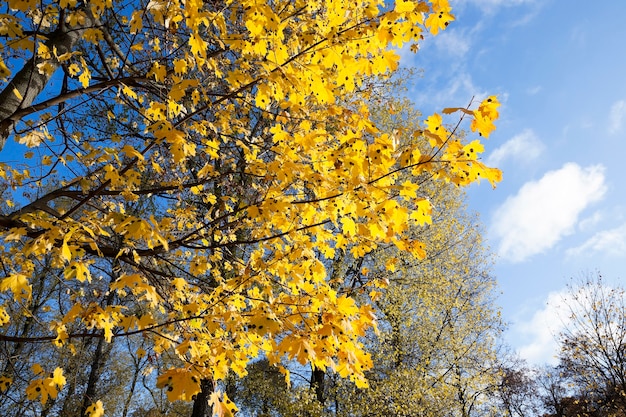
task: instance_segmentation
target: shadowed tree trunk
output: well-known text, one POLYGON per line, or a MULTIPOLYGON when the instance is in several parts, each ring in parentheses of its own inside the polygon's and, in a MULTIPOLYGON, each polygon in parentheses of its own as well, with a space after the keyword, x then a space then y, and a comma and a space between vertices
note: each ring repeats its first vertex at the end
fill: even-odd
MULTIPOLYGON (((113 344, 107 343, 103 337, 103 332, 100 332, 102 336, 98 338, 97 344, 92 361, 86 388, 83 397, 80 414, 82 416, 89 417, 86 413, 88 407, 95 401, 98 385, 102 372, 112 348, 113 344)), ((105 301, 105 306, 111 305, 115 296, 115 292, 110 292, 105 301)), ((111 283, 116 279, 112 277, 111 283)))
MULTIPOLYGON (((44 89, 52 77, 53 73, 59 68, 60 63, 56 58, 46 59, 39 57, 35 53, 13 77, 0 94, 0 152, 4 147, 8 136, 15 123, 23 116, 18 111, 29 108, 37 97, 44 89), (45 62, 53 66, 51 70, 39 72, 38 65, 45 62)), ((83 36, 84 30, 92 26, 94 21, 90 13, 85 13, 84 22, 80 25, 70 26, 65 23, 65 16, 61 15, 59 19, 59 25, 52 33, 40 34, 48 39, 45 44, 50 51, 56 51, 57 56, 73 51, 76 44, 83 36)))
POLYGON ((324 393, 325 371, 315 367, 313 367, 311 378, 311 386, 315 391, 317 400, 323 405, 325 401, 324 393))
POLYGON ((99 338, 98 341, 92 362, 87 385, 83 398, 80 415, 87 417, 86 410, 96 398, 96 392, 97 386, 105 360, 106 354, 104 350, 105 348, 104 344, 105 344, 104 338, 99 338))
POLYGON ((203 379, 200 383, 201 390, 195 397, 191 417, 206 417, 210 415, 209 405, 208 404, 209 398, 213 390, 213 382, 208 379, 203 379))

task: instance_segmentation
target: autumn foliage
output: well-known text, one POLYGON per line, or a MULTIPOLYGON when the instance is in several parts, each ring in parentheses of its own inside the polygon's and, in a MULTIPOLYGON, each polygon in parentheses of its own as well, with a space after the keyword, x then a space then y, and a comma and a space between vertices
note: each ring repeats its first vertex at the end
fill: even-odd
MULTIPOLYGON (((399 58, 394 49, 445 29, 454 19, 447 1, 283 1, 159 0, 143 1, 9 0, 0 17, 0 146, 0 187, 3 203, 0 213, 0 340, 22 350, 24 345, 43 342, 76 356, 78 343, 90 338, 109 344, 141 335, 142 345, 135 351, 136 357, 176 356, 169 369, 162 369, 153 383, 166 390, 170 400, 190 400, 200 392, 200 380, 221 381, 231 371, 243 377, 250 360, 263 355, 274 365, 293 359, 365 385, 364 371, 373 364, 360 338, 377 323, 372 308, 341 289, 341 278, 328 275, 327 265, 342 252, 358 258, 381 246, 393 246, 406 256, 423 257, 428 248, 412 238, 411 229, 430 222, 430 202, 420 190, 420 178, 429 177, 463 186, 483 178, 495 185, 501 174, 478 160, 483 147, 479 140, 462 140, 452 126, 467 116, 471 130, 486 137, 493 131, 499 102, 491 96, 472 108, 450 108, 429 117, 400 144, 394 132, 381 131, 371 116, 369 104, 377 100, 377 83, 395 72, 399 58)), ((60 363, 33 363, 19 384, 10 369, 26 358, 18 354, 6 360, 0 382, 3 392, 47 405, 64 387, 67 378, 60 363)), ((226 416, 236 409, 225 394, 215 390, 209 398, 215 413, 226 416)), ((365 267, 357 287, 368 292, 385 285, 385 280, 369 276, 365 267)), ((82 408, 85 415, 102 416, 103 403, 92 397, 82 408)))

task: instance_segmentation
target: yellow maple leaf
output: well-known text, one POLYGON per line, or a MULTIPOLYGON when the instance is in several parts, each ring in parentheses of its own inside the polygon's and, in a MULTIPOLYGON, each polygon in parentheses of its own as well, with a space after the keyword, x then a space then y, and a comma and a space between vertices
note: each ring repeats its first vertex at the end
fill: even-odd
MULTIPOLYGON (((8 234, 6 235, 5 236, 5 240, 8 241, 18 241, 24 236, 27 234, 27 229, 24 227, 20 227, 18 228, 14 228, 10 229, 8 234)), ((12 204, 10 204, 7 200, 7 205, 12 206, 12 204)))
POLYGON ((57 367, 53 372, 51 377, 42 378, 33 380, 26 389, 27 398, 30 400, 34 400, 38 398, 41 403, 45 405, 49 398, 54 399, 56 398, 60 389, 66 384, 66 380, 63 374, 63 370, 57 367))
POLYGON ((168 399, 173 402, 177 400, 188 401, 201 390, 198 377, 190 371, 185 369, 170 369, 157 378, 157 387, 166 389, 168 399))
POLYGON ((11 290, 14 296, 18 300, 30 300, 32 293, 32 288, 28 280, 26 275, 15 273, 0 281, 0 291, 5 292, 11 290))
POLYGON ((62 244, 61 251, 61 256, 64 260, 69 261, 71 260, 72 254, 72 253, 66 240, 64 240, 62 244))
POLYGON ((83 36, 82 34, 83 39, 91 43, 96 44, 101 40, 103 39, 103 35, 101 30, 96 28, 88 28, 83 31, 83 36))
POLYGON ((475 140, 470 143, 464 146, 463 149, 463 153, 465 157, 469 160, 474 160, 478 158, 477 154, 479 154, 483 152, 484 151, 484 147, 482 143, 481 144, 479 140, 475 140))
POLYGON ((491 185, 495 188, 497 183, 502 180, 502 171, 496 168, 492 168, 485 166, 482 162, 476 161, 472 163, 475 167, 476 174, 479 179, 483 178, 489 181, 491 185))
MULTIPOLYGON (((126 96, 131 98, 133 99, 137 99, 138 96, 137 95, 131 88, 123 84, 122 85, 122 91, 126 96)), ((126 145, 129 146, 131 145, 126 145)))
POLYGON ((142 19, 144 12, 145 14, 144 10, 137 10, 132 13, 131 19, 129 25, 131 35, 132 34, 136 33, 142 29, 143 25, 142 19))
POLYGON ((313 79, 312 86, 312 91, 319 103, 327 104, 332 104, 335 99, 333 90, 325 83, 321 77, 317 78, 317 77, 313 79))
POLYGON ((57 347, 62 347, 65 343, 68 340, 69 336, 67 332, 67 327, 61 322, 55 322, 50 326, 51 330, 55 330, 57 332, 57 336, 53 342, 57 347))
POLYGON ((90 417, 103 417, 104 415, 104 409, 103 404, 101 400, 99 400, 94 403, 93 403, 85 410, 86 414, 90 417))
POLYGON ((39 363, 36 363, 31 366, 31 368, 32 372, 36 375, 40 375, 44 373, 44 369, 43 368, 39 363))
POLYGON ((209 403, 212 407, 213 416, 222 417, 233 417, 238 410, 236 406, 228 397, 226 393, 221 393, 215 390, 210 396, 209 403))
POLYGON ((11 384, 12 384, 13 380, 12 378, 5 376, 0 376, 0 392, 4 392, 7 391, 11 384))
POLYGON ((4 79, 11 75, 11 72, 4 62, 0 56, 0 79, 4 79))
POLYGON ((248 328, 252 330, 256 333, 260 335, 275 334, 280 330, 280 323, 276 320, 272 319, 269 317, 261 315, 256 315, 251 317, 250 322, 248 328))
POLYGON ((438 134, 440 129, 442 128, 442 118, 439 114, 435 113, 427 118, 425 122, 427 129, 432 133, 438 134))
POLYGON ((352 218, 347 216, 341 219, 342 225, 342 231, 345 235, 350 236, 354 236, 357 232, 356 224, 352 218))
POLYGON ((268 107, 271 101, 271 89, 269 85, 265 84, 260 84, 257 89, 256 100, 256 104, 259 108, 264 109, 268 107))
POLYGON ((146 158, 139 151, 132 146, 128 144, 121 149, 122 153, 129 157, 134 158, 138 158, 138 160, 142 161, 146 158))
POLYGON ((37 147, 45 140, 46 136, 44 132, 39 130, 31 130, 31 131, 22 136, 18 138, 18 143, 25 145, 30 148, 37 147))
POLYGON ((343 295, 338 298, 336 302, 337 310, 341 313, 346 316, 352 316, 358 313, 358 309, 355 302, 353 298, 343 295))
POLYGON ((432 208, 431 204, 426 198, 417 202, 416 206, 409 216, 410 218, 420 225, 431 224, 432 220, 431 216, 432 208))
POLYGON ((481 136, 488 137, 495 128, 495 123, 494 125, 493 120, 479 112, 475 112, 474 118, 470 126, 471 130, 475 132, 478 131, 481 136))
POLYGON ((80 67, 75 63, 71 63, 67 68, 69 73, 71 77, 75 77, 80 71, 80 67))
POLYGON ((478 131, 481 136, 488 137, 495 128, 494 121, 498 118, 499 114, 497 109, 501 105, 495 96, 490 96, 482 101, 477 110, 473 111, 474 119, 471 124, 472 131, 478 131))
POLYGON ((186 60, 182 59, 178 59, 174 60, 174 72, 178 75, 182 75, 186 73, 188 68, 188 64, 186 60))
MULTIPOLYGON (((0 326, 2 326, 10 322, 10 315, 9 315, 4 307, 0 306, 0 326)), ((1 388, 0 390, 1 392, 1 388)))
POLYGON ((367 223, 367 224, 370 234, 373 239, 382 239, 386 238, 387 235, 386 228, 383 228, 377 221, 371 220, 367 223))
POLYGON ((45 61, 38 64, 37 65, 38 72, 43 75, 50 76, 54 73, 56 69, 56 65, 49 61, 45 61))
POLYGON ((105 174, 104 177, 107 181, 110 181, 111 185, 111 186, 116 187, 122 184, 121 177, 120 177, 116 168, 109 164, 104 167, 105 174))
MULTIPOLYGON (((71 262, 68 267, 64 271, 64 275, 65 279, 75 279, 81 282, 91 282, 91 276, 90 271, 88 265, 83 262, 71 262)), ((68 255, 71 257, 71 250, 68 255)), ((67 246, 64 242, 64 247, 68 247, 67 246)))
POLYGON ((78 78, 83 88, 87 88, 89 85, 91 78, 91 73, 87 64, 87 63, 83 57, 80 57, 80 59, 82 71, 78 78))
POLYGON ((157 62, 154 62, 151 69, 148 74, 150 77, 154 77, 157 82, 161 82, 165 80, 167 73, 166 67, 162 65, 157 62))
POLYGON ((450 7, 442 7, 436 12, 430 14, 427 18, 425 22, 426 27, 428 28, 433 35, 437 35, 439 31, 444 29, 454 20, 454 16, 450 12, 450 7))
POLYGON ((54 384, 60 387, 64 386, 66 383, 66 379, 63 374, 63 370, 62 369, 57 367, 53 372, 52 376, 50 379, 49 383, 54 384))
POLYGON ((400 196, 405 197, 405 199, 409 200, 413 199, 417 197, 417 190, 419 189, 419 185, 410 181, 406 180, 401 186, 400 191, 400 196))
POLYGON ((405 13, 410 12, 414 10, 416 6, 416 2, 409 0, 397 0, 395 4, 395 8, 394 10, 399 13, 405 13))

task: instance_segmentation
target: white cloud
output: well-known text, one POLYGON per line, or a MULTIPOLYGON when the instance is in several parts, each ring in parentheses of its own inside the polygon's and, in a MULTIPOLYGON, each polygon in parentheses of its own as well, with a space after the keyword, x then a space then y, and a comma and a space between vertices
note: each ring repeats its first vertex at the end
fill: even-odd
POLYGON ((469 50, 471 41, 467 33, 458 31, 459 30, 448 29, 435 38, 435 44, 437 49, 449 55, 459 58, 465 55, 469 50))
POLYGON ((557 337, 564 325, 564 317, 567 317, 567 307, 562 301, 567 295, 567 290, 563 290, 559 292, 553 292, 549 294, 543 308, 535 312, 531 319, 526 322, 519 323, 512 329, 527 342, 518 348, 518 352, 521 357, 531 364, 536 365, 547 364, 556 365, 558 362, 557 356, 559 351, 559 346, 557 337))
POLYGON ((451 2, 453 9, 457 6, 467 4, 473 4, 481 9, 485 12, 493 14, 499 9, 504 7, 508 7, 526 5, 532 5, 538 2, 535 0, 454 0, 451 2))
POLYGON ((584 231, 588 231, 588 232, 592 231, 595 226, 604 219, 604 215, 600 211, 596 211, 590 216, 583 219, 579 222, 579 230, 584 231))
POLYGON ((580 327, 580 323, 574 322, 574 317, 578 316, 580 321, 584 317, 585 313, 593 309, 592 304, 600 291, 609 294, 616 288, 605 282, 591 284, 591 286, 584 284, 587 278, 580 280, 575 280, 568 286, 558 291, 549 293, 545 300, 543 308, 536 311, 530 320, 518 323, 511 329, 526 342, 517 348, 519 355, 530 363, 536 365, 547 363, 553 365, 558 364, 558 356, 560 349, 559 338, 562 334, 580 327))
POLYGON ((600 164, 583 168, 574 163, 567 163, 561 169, 548 172, 539 180, 525 183, 515 196, 509 197, 496 211, 493 218, 490 232, 499 242, 499 254, 505 259, 515 262, 520 262, 535 254, 540 253, 552 247, 564 236, 572 233, 580 215, 589 205, 601 199, 606 191, 604 169, 600 164))
POLYGON ((626 101, 622 100, 619 100, 612 105, 609 115, 609 122, 608 131, 610 134, 614 134, 622 130, 625 118, 626 118, 626 101))
POLYGON ((542 309, 536 311, 529 321, 520 323, 513 329, 527 341, 518 350, 520 356, 532 364, 538 365, 546 363, 556 365, 558 361, 559 346, 558 337, 571 323, 572 312, 578 312, 586 306, 588 298, 585 294, 585 287, 575 287, 574 293, 570 286, 548 294, 542 309))
POLYGON ((490 166, 500 166, 502 162, 507 159, 512 159, 527 162, 536 159, 543 151, 545 147, 541 141, 536 136, 534 132, 530 129, 526 129, 506 142, 491 153, 487 159, 486 163, 490 166))
POLYGON ((601 231, 597 233, 581 245, 567 250, 566 254, 573 257, 584 256, 588 257, 598 254, 604 255, 623 256, 626 252, 626 223, 618 227, 613 229, 601 231))
MULTIPOLYGON (((446 78, 443 84, 438 89, 430 88, 424 90, 419 90, 412 98, 418 107, 425 108, 434 108, 440 110, 441 108, 455 106, 464 106, 470 98, 474 97, 474 102, 480 102, 480 98, 488 96, 487 92, 479 88, 474 82, 470 74, 462 70, 455 73, 453 77, 446 78)), ((499 101, 503 102, 506 98, 503 98, 499 101)), ((419 88, 419 80, 417 84, 419 88)))
POLYGON ((537 85, 527 89, 526 92, 527 94, 532 96, 537 94, 542 91, 542 86, 538 85, 537 85))

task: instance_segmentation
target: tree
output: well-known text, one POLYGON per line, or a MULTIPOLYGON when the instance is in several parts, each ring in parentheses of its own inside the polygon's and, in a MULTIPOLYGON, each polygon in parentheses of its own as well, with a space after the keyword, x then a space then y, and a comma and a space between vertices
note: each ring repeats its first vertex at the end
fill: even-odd
MULTIPOLYGON (((212 389, 232 371, 244 376, 248 362, 263 354, 273 366, 292 358, 321 370, 330 369, 362 386, 366 384, 364 373, 371 361, 359 339, 375 321, 371 307, 336 289, 326 266, 341 250, 358 259, 382 244, 398 248, 408 256, 424 257, 422 245, 411 236, 410 226, 430 223, 430 203, 419 192, 419 178, 430 176, 464 186, 483 177, 495 184, 501 175, 478 160, 483 148, 478 140, 467 141, 447 129, 440 114, 429 117, 400 149, 392 135, 379 132, 367 105, 375 98, 369 82, 396 69, 398 57, 389 47, 420 40, 423 30, 436 34, 453 20, 447 1, 403 1, 393 4, 296 1, 144 1, 9 0, 0 24, 4 45, 0 50, 0 148, 15 161, 0 164, 4 206, 0 215, 1 263, 0 300, 1 343, 22 346, 45 342, 73 353, 84 341, 94 347, 80 413, 96 416, 104 412, 94 383, 102 379, 101 359, 112 352, 110 344, 140 336, 136 354, 158 359, 172 358, 153 383, 166 390, 170 400, 207 399, 216 414, 231 414, 236 408, 225 394, 212 389), (41 280, 57 297, 36 309, 31 303, 41 280), (39 325, 37 334, 24 331, 23 317, 33 317, 39 325)), ((35 362, 16 397, 34 414, 42 413, 69 383, 60 361, 35 362)), ((471 129, 486 137, 493 130, 499 102, 490 96, 473 109, 454 108, 443 111, 472 118, 471 129)), ((5 391, 19 376, 9 370, 0 383, 5 391)))
POLYGON ((518 359, 514 359, 502 364, 502 369, 500 382, 495 393, 495 399, 496 407, 500 410, 503 415, 513 417, 529 417, 538 416, 540 408, 539 399, 539 388, 538 375, 548 375, 547 371, 540 374, 535 370, 528 368, 524 361, 518 359))
POLYGON ((626 362, 624 354, 626 343, 626 294, 623 287, 607 285, 599 274, 569 286, 569 297, 563 299, 570 312, 569 319, 561 335, 561 344, 560 365, 566 375, 573 383, 576 388, 575 395, 578 403, 587 410, 585 415, 624 415, 626 411, 626 362))
POLYGON ((547 411, 546 416, 563 417, 571 415, 580 415, 581 407, 578 407, 576 399, 572 395, 571 382, 564 371, 560 366, 554 367, 547 366, 540 369, 536 374, 537 376, 535 385, 539 388, 544 409, 547 411))
POLYGON ((386 254, 375 253, 380 262, 374 270, 389 279, 388 287, 379 291, 381 296, 374 294, 380 334, 376 336, 371 333, 366 344, 373 353, 374 367, 367 373, 370 389, 356 391, 353 386, 339 382, 338 401, 342 411, 337 415, 406 416, 412 415, 437 416, 465 416, 478 415, 488 392, 494 388, 498 374, 495 341, 501 330, 501 323, 493 302, 494 282, 488 273, 489 261, 482 248, 479 231, 472 218, 464 213, 457 190, 442 188, 433 192, 433 227, 420 236, 431 251, 424 259, 417 261, 403 258, 393 250, 386 254))
POLYGON ((567 311, 567 317, 561 317, 564 326, 559 336, 561 350, 557 367, 546 366, 532 370, 520 364, 513 363, 509 366, 504 367, 503 379, 498 394, 497 402, 511 415, 536 415, 542 408, 545 416, 623 416, 626 410, 624 399, 626 375, 622 352, 622 347, 626 338, 625 316, 626 312, 625 295, 623 287, 608 285, 599 274, 571 282, 562 302, 567 311))
MULTIPOLYGON (((293 368, 293 373, 302 375, 294 390, 267 388, 255 381, 263 380, 266 371, 250 374, 242 380, 242 385, 258 387, 244 392, 253 392, 256 403, 245 401, 245 412, 251 415, 305 415, 287 407, 303 397, 302 389, 309 389, 309 396, 317 399, 323 415, 340 416, 364 415, 373 416, 432 415, 478 416, 481 407, 496 384, 499 373, 496 358, 495 340, 500 333, 502 326, 493 300, 494 282, 489 274, 490 256, 483 248, 478 220, 466 211, 463 192, 456 186, 439 182, 425 176, 421 179, 420 192, 432 202, 432 226, 412 228, 411 233, 429 249, 421 261, 405 256, 392 245, 382 245, 360 258, 344 257, 330 267, 342 292, 353 292, 356 300, 373 304, 378 321, 378 332, 367 332, 364 337, 365 348, 372 353, 373 366, 366 374, 369 389, 359 389, 353 384, 340 378, 331 370, 293 368), (367 282, 373 278, 388 282, 385 288, 370 287, 367 282)), ((371 107, 379 126, 387 132, 395 132, 399 148, 408 141, 406 134, 418 126, 421 115, 405 100, 389 99, 371 107)), ((307 410, 308 415, 319 415, 320 410, 307 410)))
MULTIPOLYGON (((420 191, 432 204, 431 225, 411 230, 415 239, 423 243, 428 250, 424 258, 418 260, 405 256, 393 246, 383 246, 371 252, 371 259, 362 263, 369 273, 387 281, 388 285, 365 295, 375 307, 378 320, 379 335, 369 333, 366 345, 373 353, 374 366, 367 374, 370 388, 362 391, 337 379, 339 415, 402 416, 406 415, 461 416, 475 415, 496 381, 497 370, 495 341, 503 328, 494 301, 495 282, 489 272, 491 258, 482 243, 481 230, 478 219, 466 210, 464 192, 452 184, 437 181, 425 176, 420 179, 420 191)), ((420 115, 407 102, 391 102, 384 105, 394 110, 390 115, 381 108, 373 110, 387 130, 398 132, 399 144, 403 143, 402 132, 409 132, 419 123, 420 115)))

